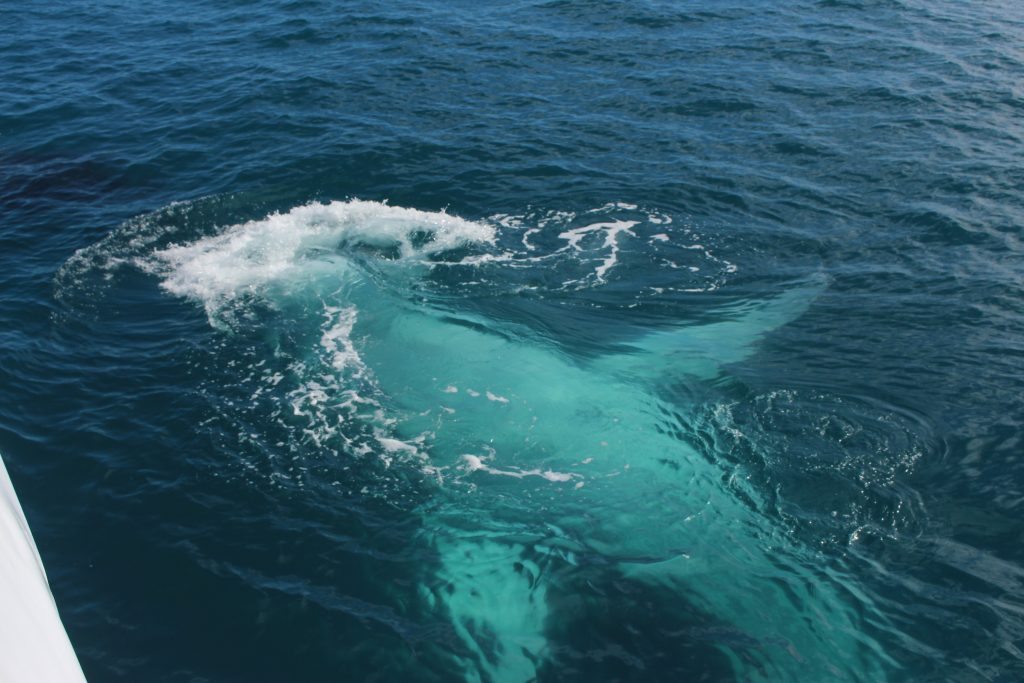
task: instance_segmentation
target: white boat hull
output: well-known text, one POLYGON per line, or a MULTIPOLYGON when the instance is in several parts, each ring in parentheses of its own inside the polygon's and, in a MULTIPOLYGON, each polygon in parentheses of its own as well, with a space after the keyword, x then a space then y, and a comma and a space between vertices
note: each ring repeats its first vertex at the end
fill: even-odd
POLYGON ((59 616, 37 548, 6 469, 0 458, 0 681, 7 683, 65 683, 86 681, 59 616))

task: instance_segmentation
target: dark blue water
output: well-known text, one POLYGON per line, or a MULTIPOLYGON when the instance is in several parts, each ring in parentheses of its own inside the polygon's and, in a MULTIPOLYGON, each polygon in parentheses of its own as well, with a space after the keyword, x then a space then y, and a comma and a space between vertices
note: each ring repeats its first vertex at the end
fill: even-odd
POLYGON ((222 2, 3 3, 0 16, 0 448, 33 529, 65 624, 89 681, 582 680, 1014 681, 1024 678, 1024 47, 1024 10, 1014 3, 883 1, 750 3, 580 2, 222 2))

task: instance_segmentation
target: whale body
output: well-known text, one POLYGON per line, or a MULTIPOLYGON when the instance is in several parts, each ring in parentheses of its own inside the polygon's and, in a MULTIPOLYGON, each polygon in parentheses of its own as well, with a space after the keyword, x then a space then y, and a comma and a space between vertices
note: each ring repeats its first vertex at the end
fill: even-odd
POLYGON ((363 340, 359 352, 400 419, 391 434, 472 483, 474 492, 428 510, 423 539, 438 551, 441 565, 427 597, 448 612, 475 657, 464 664, 468 680, 525 681, 536 679, 551 646, 546 636, 550 623, 567 617, 552 610, 549 594, 567 592, 585 576, 593 582, 623 579, 654 585, 731 624, 743 637, 759 644, 765 679, 794 678, 821 680, 836 675, 835 662, 856 661, 862 649, 861 634, 828 576, 805 588, 817 595, 819 615, 795 613, 790 596, 772 579, 803 553, 760 512, 756 491, 729 483, 730 472, 704 458, 681 434, 685 425, 659 393, 674 381, 715 377, 723 363, 741 361, 762 335, 799 315, 821 288, 810 283, 745 308, 735 319, 649 334, 618 354, 583 361, 531 340, 511 327, 441 311, 410 310, 402 302, 384 302, 378 294, 359 299, 363 322, 354 324, 353 335, 363 340))
MULTIPOLYGON (((851 596, 858 591, 839 570, 824 565, 765 512, 761 491, 709 453, 692 426, 705 418, 682 407, 673 392, 678 384, 697 386, 720 377, 728 365, 746 359, 765 335, 798 318, 826 285, 813 274, 772 296, 731 306, 704 322, 641 332, 598 355, 575 354, 524 324, 481 315, 445 296, 430 300, 419 283, 446 255, 467 245, 493 245, 494 227, 449 216, 353 200, 309 205, 155 252, 143 266, 160 277, 166 291, 202 303, 212 324, 230 335, 235 326, 253 325, 252 307, 261 305, 292 325, 310 325, 317 341, 293 366, 301 389, 290 393, 293 415, 309 421, 305 432, 357 420, 371 437, 357 442, 345 436, 344 451, 385 460, 390 468, 417 468, 434 479, 434 494, 422 508, 419 541, 436 559, 417 580, 419 596, 429 610, 445 616, 462 643, 449 654, 466 680, 511 682, 558 676, 560 627, 568 620, 588 618, 572 596, 615 584, 657 589, 667 620, 680 605, 714 619, 729 636, 710 644, 749 680, 832 680, 843 671, 861 671, 865 680, 882 680, 885 657, 866 633, 851 596)), ((614 264, 622 222, 595 225, 611 227, 595 278, 602 281, 614 264)), ((566 250, 578 249, 582 228, 571 233, 566 250)))

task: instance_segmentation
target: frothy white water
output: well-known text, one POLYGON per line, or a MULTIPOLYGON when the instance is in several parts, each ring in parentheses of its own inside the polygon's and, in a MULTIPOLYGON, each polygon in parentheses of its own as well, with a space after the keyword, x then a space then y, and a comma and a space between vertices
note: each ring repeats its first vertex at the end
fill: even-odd
POLYGON ((163 277, 162 286, 171 293, 202 302, 212 320, 228 304, 239 297, 261 293, 269 284, 294 282, 315 275, 317 264, 343 271, 347 266, 337 251, 344 246, 362 246, 397 250, 398 258, 413 260, 472 244, 494 243, 494 227, 440 212, 429 212, 369 201, 351 200, 345 202, 313 203, 297 207, 285 213, 274 213, 265 218, 232 226, 217 235, 156 251, 144 266, 163 277))
POLYGON ((568 241, 570 247, 576 251, 582 251, 581 243, 588 235, 598 232, 604 236, 602 247, 607 250, 607 255, 596 269, 595 274, 599 281, 603 281, 609 269, 617 263, 619 251, 619 236, 623 233, 635 236, 631 229, 638 224, 635 220, 596 223, 562 232, 559 237, 568 241))
MULTIPOLYGON (((309 450, 328 455, 372 456, 388 466, 393 462, 415 460, 417 468, 431 469, 424 446, 429 433, 396 435, 395 424, 402 417, 390 410, 373 373, 364 363, 356 330, 366 306, 376 307, 381 290, 363 291, 368 284, 363 256, 416 274, 418 266, 435 264, 437 255, 466 246, 487 251, 496 240, 495 226, 446 214, 392 206, 378 202, 354 200, 309 204, 223 228, 215 234, 177 243, 138 241, 137 234, 149 236, 144 224, 131 226, 130 233, 103 245, 103 254, 115 247, 119 256, 116 268, 127 261, 158 277, 163 290, 203 305, 212 326, 250 332, 268 324, 306 342, 274 350, 276 372, 262 371, 246 407, 239 405, 243 436, 276 459, 282 450, 296 457, 309 450), (271 430, 250 423, 247 413, 266 405, 278 426, 271 430), (121 242, 139 243, 137 252, 121 242), (309 323, 317 321, 315 336, 309 323)), ((274 477, 297 478, 303 467, 274 466, 274 477)), ((104 273, 111 260, 92 257, 104 273)), ((494 394, 492 401, 508 400, 494 394)))
POLYGON ((536 476, 551 482, 567 482, 579 477, 580 475, 555 471, 548 469, 523 469, 519 468, 505 469, 496 468, 488 465, 483 457, 470 454, 462 455, 465 465, 465 469, 469 472, 482 471, 492 475, 513 477, 519 479, 536 476))
POLYGON ((532 209, 521 215, 495 214, 487 219, 501 228, 500 243, 509 247, 504 253, 476 255, 463 259, 460 264, 474 266, 499 262, 512 269, 539 268, 559 271, 564 277, 556 288, 572 290, 598 288, 610 283, 616 270, 642 268, 646 278, 655 273, 662 284, 645 292, 638 292, 637 299, 666 292, 689 293, 715 291, 738 269, 698 241, 702 238, 687 223, 677 225, 673 217, 662 212, 623 202, 611 202, 582 212, 532 209))
POLYGON ((326 306, 325 311, 328 321, 335 323, 325 328, 321 337, 320 346, 330 355, 330 364, 333 369, 340 372, 350 368, 355 368, 354 377, 359 379, 363 376, 365 367, 350 337, 357 318, 357 309, 353 306, 343 308, 339 307, 326 306))
POLYGON ((712 236, 698 234, 694 226, 660 211, 617 201, 579 212, 533 207, 520 214, 495 214, 476 222, 445 213, 390 206, 385 202, 355 200, 305 204, 245 222, 221 217, 247 215, 245 198, 227 195, 175 203, 153 213, 132 218, 92 246, 79 250, 64 264, 54 280, 57 298, 82 310, 91 309, 122 278, 139 269, 159 277, 162 289, 202 304, 212 325, 226 328, 250 315, 252 302, 275 304, 283 298, 317 291, 337 302, 330 284, 360 279, 366 266, 399 288, 427 268, 449 268, 441 278, 458 285, 445 294, 474 295, 538 290, 584 291, 631 279, 629 273, 641 271, 649 286, 636 292, 635 304, 655 296, 709 292, 719 288, 734 275, 737 267, 716 253, 720 246, 712 236), (467 250, 455 261, 452 249, 467 250))

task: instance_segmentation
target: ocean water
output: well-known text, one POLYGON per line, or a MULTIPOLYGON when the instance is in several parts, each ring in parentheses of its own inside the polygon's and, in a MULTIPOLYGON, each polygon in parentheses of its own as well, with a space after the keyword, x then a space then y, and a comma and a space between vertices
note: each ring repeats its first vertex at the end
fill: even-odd
POLYGON ((1015 681, 1024 678, 1024 13, 1019 3, 882 0, 688 3, 540 0, 488 3, 415 1, 15 2, 0 4, 0 396, 0 447, 41 551, 66 628, 89 681, 1015 681))

